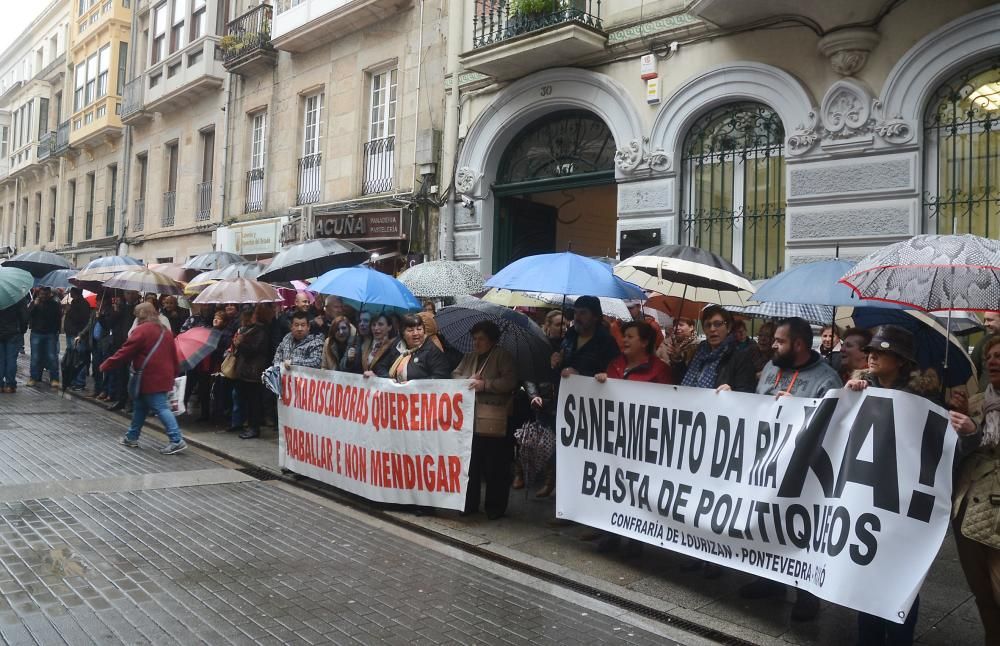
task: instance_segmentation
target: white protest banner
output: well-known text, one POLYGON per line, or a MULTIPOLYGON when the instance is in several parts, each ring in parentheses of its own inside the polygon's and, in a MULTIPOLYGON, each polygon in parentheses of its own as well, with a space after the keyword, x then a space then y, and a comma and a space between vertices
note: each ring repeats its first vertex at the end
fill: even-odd
POLYGON ((951 472, 956 440, 944 410, 919 397, 895 390, 832 391, 823 399, 784 398, 616 380, 601 384, 591 378, 571 377, 561 383, 557 429, 557 515, 627 537, 802 588, 823 599, 902 623, 945 536, 950 515, 951 472))
POLYGON ((456 509, 464 509, 474 420, 474 396, 468 380, 419 380, 400 385, 385 379, 294 366, 282 372, 279 405, 279 466, 375 501, 456 509))

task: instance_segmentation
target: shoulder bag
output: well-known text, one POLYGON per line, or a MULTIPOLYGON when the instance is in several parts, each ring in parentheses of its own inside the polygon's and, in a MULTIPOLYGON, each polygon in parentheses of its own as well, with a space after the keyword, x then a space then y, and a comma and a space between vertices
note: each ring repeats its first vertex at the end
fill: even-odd
POLYGON ((165 330, 161 328, 160 336, 159 337, 139 369, 131 372, 127 387, 128 396, 133 400, 137 400, 141 393, 141 387, 142 375, 144 370, 161 343, 165 333, 165 330))

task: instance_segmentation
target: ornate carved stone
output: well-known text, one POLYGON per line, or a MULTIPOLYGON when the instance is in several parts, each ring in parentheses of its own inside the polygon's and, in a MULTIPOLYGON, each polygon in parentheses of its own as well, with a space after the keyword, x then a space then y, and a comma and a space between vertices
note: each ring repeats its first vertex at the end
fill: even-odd
POLYGON ((455 178, 455 187, 457 192, 461 194, 466 194, 473 191, 479 178, 479 173, 468 167, 462 167, 457 170, 455 178))
POLYGON ((911 141, 914 135, 914 128, 910 123, 903 119, 901 115, 896 115, 887 118, 884 113, 884 107, 880 100, 873 101, 873 110, 877 117, 873 130, 881 139, 887 143, 895 145, 899 145, 907 143, 911 141))
POLYGON ((824 97, 821 109, 821 119, 828 139, 846 139, 869 134, 875 122, 871 117, 872 98, 867 89, 855 82, 842 80, 832 85, 824 97))
POLYGON ((649 140, 645 138, 641 141, 634 139, 615 152, 615 166, 624 173, 632 173, 638 170, 649 170, 655 172, 663 172, 669 170, 672 164, 670 156, 661 150, 650 151, 648 147, 649 140))
POLYGON ((866 64, 869 54, 880 41, 880 35, 872 28, 848 28, 835 31, 824 36, 818 43, 818 51, 829 59, 832 69, 837 73, 843 76, 852 76, 858 73, 866 64))

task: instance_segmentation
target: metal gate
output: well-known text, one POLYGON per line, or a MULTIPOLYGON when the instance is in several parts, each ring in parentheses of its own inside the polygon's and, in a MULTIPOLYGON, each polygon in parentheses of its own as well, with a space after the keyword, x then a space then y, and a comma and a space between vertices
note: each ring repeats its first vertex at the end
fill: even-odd
POLYGON ((781 120, 773 110, 761 103, 741 102, 721 106, 702 116, 687 132, 682 152, 681 167, 681 242, 711 251, 731 261, 752 279, 768 278, 781 271, 784 257, 785 228, 785 189, 784 130, 781 120))
POLYGON ((930 233, 970 233, 995 239, 1000 237, 1000 58, 968 70, 939 87, 930 103, 924 125, 925 143, 924 206, 925 230, 930 233))

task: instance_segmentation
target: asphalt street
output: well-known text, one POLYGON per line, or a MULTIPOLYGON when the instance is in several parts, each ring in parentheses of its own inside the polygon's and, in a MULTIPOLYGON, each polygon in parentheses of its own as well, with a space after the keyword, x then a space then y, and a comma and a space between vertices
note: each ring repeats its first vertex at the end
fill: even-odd
POLYGON ((6 644, 289 644, 293 643, 430 644, 627 644, 702 643, 662 625, 423 537, 278 482, 258 480, 211 455, 194 449, 173 457, 158 454, 163 437, 146 432, 135 450, 117 444, 125 422, 76 400, 56 396, 48 388, 26 388, 0 398, 0 641, 6 644))

